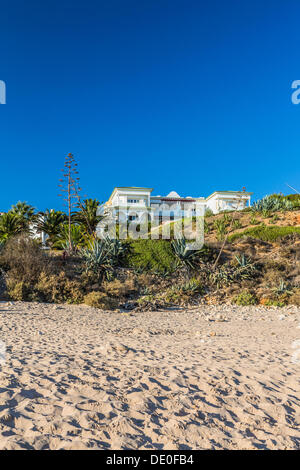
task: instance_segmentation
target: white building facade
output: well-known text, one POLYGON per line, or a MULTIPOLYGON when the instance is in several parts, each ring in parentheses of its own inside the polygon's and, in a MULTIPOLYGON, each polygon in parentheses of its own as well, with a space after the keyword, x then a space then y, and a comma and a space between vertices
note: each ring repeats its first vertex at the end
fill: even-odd
POLYGON ((116 187, 113 191, 108 201, 99 208, 98 214, 109 216, 122 222, 127 221, 139 221, 143 219, 161 224, 167 221, 177 220, 192 217, 198 214, 204 214, 205 210, 209 209, 215 214, 224 211, 241 210, 250 205, 251 197, 252 193, 244 191, 217 191, 206 198, 202 197, 181 197, 174 191, 170 192, 167 196, 152 196, 153 188, 129 187, 116 187))
POLYGON ((251 206, 251 197, 253 193, 244 191, 217 191, 212 194, 206 198, 206 208, 211 210, 215 215, 223 211, 232 211, 237 210, 239 211, 251 206))

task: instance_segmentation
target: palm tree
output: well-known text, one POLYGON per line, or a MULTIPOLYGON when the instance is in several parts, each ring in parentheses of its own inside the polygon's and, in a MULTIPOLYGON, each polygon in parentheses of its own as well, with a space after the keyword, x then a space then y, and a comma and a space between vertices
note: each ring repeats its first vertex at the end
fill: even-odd
POLYGON ((79 201, 78 203, 79 211, 72 214, 72 220, 77 223, 83 226, 86 232, 90 235, 94 234, 99 223, 105 216, 96 215, 100 204, 97 199, 86 199, 82 201, 84 202, 79 201))
POLYGON ((17 204, 13 205, 10 210, 10 213, 18 216, 23 226, 23 231, 28 231, 30 227, 30 224, 35 221, 36 218, 35 209, 34 207, 30 205, 25 202, 18 201, 17 204))
POLYGON ((25 218, 30 221, 34 219, 35 215, 35 208, 25 202, 18 201, 17 204, 13 205, 10 210, 9 212, 16 214, 23 218, 25 218))
POLYGON ((83 226, 76 224, 71 224, 71 231, 69 231, 69 225, 66 223, 60 225, 60 229, 54 239, 53 248, 59 248, 67 250, 69 252, 76 252, 78 248, 83 246, 85 243, 84 230, 83 226), (70 239, 71 241, 71 247, 70 244, 70 239))
POLYGON ((20 216, 14 213, 10 212, 0 215, 0 241, 4 241, 11 237, 19 234, 23 232, 24 232, 24 222, 20 216))
POLYGON ((47 209, 45 212, 39 214, 37 220, 36 227, 38 232, 44 232, 48 235, 50 244, 53 244, 57 235, 58 235, 61 229, 61 225, 65 222, 67 218, 65 213, 61 211, 56 211, 52 209, 52 210, 47 209))

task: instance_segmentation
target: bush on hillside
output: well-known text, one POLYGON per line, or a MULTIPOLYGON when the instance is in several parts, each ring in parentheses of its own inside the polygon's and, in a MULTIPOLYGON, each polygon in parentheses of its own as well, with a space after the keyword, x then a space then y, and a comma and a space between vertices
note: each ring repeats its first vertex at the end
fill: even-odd
POLYGON ((170 242, 166 240, 139 239, 139 240, 130 241, 128 244, 129 248, 126 259, 126 264, 131 267, 141 272, 146 271, 161 273, 168 273, 173 271, 176 263, 176 259, 170 242))
POLYGON ((63 271, 55 275, 48 275, 42 272, 36 282, 27 282, 24 280, 18 280, 10 276, 7 281, 7 292, 10 298, 16 301, 35 301, 51 303, 72 303, 77 304, 82 302, 85 294, 84 284, 77 280, 69 280, 63 271))
POLYGON ((229 236, 228 239, 229 242, 232 242, 245 236, 256 238, 266 242, 275 242, 278 240, 291 234, 298 233, 300 234, 300 227, 288 226, 258 226, 251 228, 247 229, 241 232, 235 233, 229 236))
POLYGON ((243 306, 256 305, 258 302, 256 296, 251 293, 250 291, 246 290, 245 290, 233 298, 233 303, 239 306, 243 306))
POLYGON ((109 297, 106 293, 102 292, 91 292, 85 296, 84 299, 84 303, 89 306, 96 308, 107 310, 108 309, 112 310, 116 308, 117 308, 118 304, 116 300, 109 297))
POLYGON ((37 280, 42 272, 50 274, 54 272, 54 266, 51 259, 46 252, 41 250, 37 242, 25 236, 20 236, 9 239, 5 244, 0 253, 0 267, 2 267, 4 271, 8 272, 9 276, 15 280, 20 282, 24 281, 29 283, 37 280))

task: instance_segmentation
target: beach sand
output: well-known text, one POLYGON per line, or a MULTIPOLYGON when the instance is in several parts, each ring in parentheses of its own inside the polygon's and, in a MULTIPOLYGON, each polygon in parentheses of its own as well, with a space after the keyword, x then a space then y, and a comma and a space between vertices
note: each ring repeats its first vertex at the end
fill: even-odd
POLYGON ((16 302, 12 304, 0 304, 0 340, 6 344, 5 362, 0 365, 0 449, 270 449, 300 449, 300 309, 295 307, 281 309, 261 307, 210 306, 178 311, 135 313, 103 312, 89 307, 16 302))

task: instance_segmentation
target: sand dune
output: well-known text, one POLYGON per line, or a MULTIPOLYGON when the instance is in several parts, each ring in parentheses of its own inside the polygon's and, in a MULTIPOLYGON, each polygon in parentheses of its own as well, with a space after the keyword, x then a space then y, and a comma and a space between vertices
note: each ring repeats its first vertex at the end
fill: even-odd
POLYGON ((295 307, 280 310, 254 307, 202 307, 188 311, 177 311, 127 314, 106 312, 83 306, 56 306, 44 304, 0 304, 0 338, 6 345, 6 362, 0 366, 0 449, 284 449, 300 449, 300 355, 295 342, 300 339, 300 309, 295 307))

